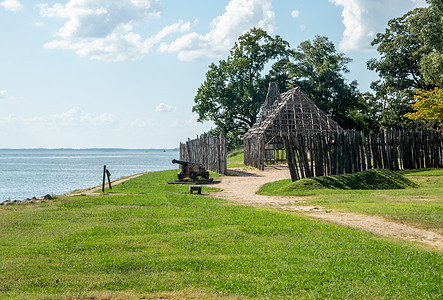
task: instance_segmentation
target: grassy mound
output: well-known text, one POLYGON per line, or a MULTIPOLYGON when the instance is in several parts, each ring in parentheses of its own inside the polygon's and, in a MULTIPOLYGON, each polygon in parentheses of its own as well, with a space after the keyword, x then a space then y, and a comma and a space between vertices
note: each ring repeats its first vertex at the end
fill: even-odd
POLYGON ((239 148, 234 150, 233 150, 229 152, 227 156, 229 161, 230 158, 238 157, 236 158, 241 157, 243 157, 244 152, 243 148, 239 148))
POLYGON ((244 167, 245 165, 243 164, 244 158, 244 153, 243 149, 237 149, 228 154, 227 159, 228 164, 227 165, 228 168, 235 168, 244 167))
POLYGON ((371 170, 350 174, 326 176, 302 179, 292 183, 290 180, 284 180, 267 184, 260 189, 259 194, 291 194, 298 191, 301 192, 322 189, 355 190, 376 190, 399 189, 414 187, 416 187, 416 184, 399 173, 390 170, 382 169, 377 170, 371 170))

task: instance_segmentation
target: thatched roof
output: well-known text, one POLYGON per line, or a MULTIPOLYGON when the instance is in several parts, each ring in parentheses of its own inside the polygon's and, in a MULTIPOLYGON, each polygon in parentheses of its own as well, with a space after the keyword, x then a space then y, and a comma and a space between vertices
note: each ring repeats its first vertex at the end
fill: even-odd
POLYGON ((277 136, 287 135, 288 132, 301 133, 309 131, 311 132, 334 131, 341 130, 341 127, 316 106, 314 102, 304 93, 300 87, 292 89, 284 93, 280 94, 276 83, 270 83, 267 95, 262 112, 258 120, 243 137, 246 139, 256 135, 277 136))

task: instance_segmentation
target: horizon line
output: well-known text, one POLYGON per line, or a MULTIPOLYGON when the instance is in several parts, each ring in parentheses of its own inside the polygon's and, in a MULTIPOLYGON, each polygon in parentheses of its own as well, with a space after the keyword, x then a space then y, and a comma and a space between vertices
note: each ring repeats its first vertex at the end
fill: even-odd
POLYGON ((169 151, 174 150, 179 150, 177 147, 173 148, 128 148, 108 147, 101 147, 81 148, 62 147, 52 148, 39 147, 36 147, 32 148, 0 148, 0 150, 146 150, 161 151, 165 150, 169 151))

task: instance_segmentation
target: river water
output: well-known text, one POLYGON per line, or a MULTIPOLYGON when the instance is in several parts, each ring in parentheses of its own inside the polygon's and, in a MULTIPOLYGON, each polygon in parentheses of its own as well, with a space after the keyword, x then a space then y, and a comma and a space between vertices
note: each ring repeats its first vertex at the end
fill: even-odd
POLYGON ((178 150, 136 150, 114 149, 82 149, 78 150, 68 149, 22 149, 18 150, 6 149, 0 149, 0 202, 6 200, 22 200, 26 198, 38 197, 48 194, 54 195, 67 193, 77 189, 83 189, 101 184, 103 176, 103 166, 106 165, 111 174, 111 180, 138 173, 179 168, 170 162, 174 158, 178 159, 178 150))

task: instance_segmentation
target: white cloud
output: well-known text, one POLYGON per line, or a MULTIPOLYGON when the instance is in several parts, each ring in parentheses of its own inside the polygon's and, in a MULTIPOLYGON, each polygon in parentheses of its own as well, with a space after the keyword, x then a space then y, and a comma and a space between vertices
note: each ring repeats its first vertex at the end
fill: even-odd
POLYGON ((183 118, 177 119, 174 120, 170 125, 171 128, 181 129, 185 128, 188 130, 199 130, 200 132, 204 132, 209 130, 212 128, 216 127, 213 121, 206 121, 203 123, 197 121, 198 119, 198 115, 194 113, 190 113, 187 118, 184 115, 183 118))
POLYGON ((122 26, 132 28, 133 25, 142 23, 160 16, 160 9, 156 0, 141 0, 137 1, 125 0, 92 0, 88 1, 82 0, 71 0, 65 5, 55 4, 51 7, 44 5, 40 6, 40 12, 43 17, 65 18, 69 19, 59 31, 58 36, 65 38, 101 38, 113 33, 115 29, 122 26))
POLYGON ((339 47, 341 51, 364 51, 373 50, 370 44, 377 32, 383 32, 387 25, 387 20, 401 16, 408 11, 418 6, 423 6, 426 4, 424 0, 341 0, 328 0, 330 2, 343 7, 342 15, 345 28, 341 42, 339 47))
POLYGON ((291 13, 291 17, 294 18, 298 18, 300 13, 299 10, 293 10, 291 13))
POLYGON ((231 0, 226 7, 224 13, 214 19, 211 23, 211 29, 207 34, 203 35, 193 32, 187 34, 182 36, 171 43, 162 43, 159 47, 159 52, 178 53, 179 60, 185 60, 189 61, 204 57, 214 58, 224 55, 233 45, 239 36, 253 27, 259 27, 269 32, 273 32, 275 15, 271 8, 271 0, 231 0))
POLYGON ((56 35, 59 38, 43 45, 49 49, 63 49, 74 50, 78 55, 96 60, 113 61, 133 60, 138 59, 147 54, 152 47, 166 36, 174 32, 182 32, 190 30, 190 23, 181 21, 166 27, 153 36, 143 39, 141 35, 133 32, 135 26, 145 24, 149 21, 158 18, 161 13, 158 0, 71 0, 65 5, 57 3, 50 7, 46 5, 40 5, 40 14, 45 17, 69 19, 58 31, 56 35))
POLYGON ((79 110, 79 108, 75 107, 67 111, 59 114, 55 114, 45 115, 29 118, 20 117, 12 114, 10 114, 6 117, 0 117, 0 124, 5 125, 14 125, 15 127, 24 128, 33 131, 37 131, 43 128, 79 128, 109 127, 116 123, 116 118, 114 115, 107 113, 103 113, 99 115, 93 115, 79 110))
POLYGON ((15 12, 20 11, 23 9, 23 5, 17 0, 6 0, 2 2, 1 1, 0 5, 4 7, 7 10, 15 12))
POLYGON ((148 128, 153 127, 155 126, 155 122, 152 120, 146 119, 148 120, 142 120, 138 119, 131 122, 130 127, 135 128, 148 128))
POLYGON ((116 120, 115 116, 106 112, 99 115, 94 115, 81 111, 78 107, 74 107, 69 110, 68 111, 58 115, 50 115, 48 119, 48 117, 43 116, 43 120, 50 121, 52 118, 54 122, 62 126, 75 127, 87 127, 92 126, 96 127, 112 125, 116 120))
POLYGON ((161 103, 155 108, 155 112, 175 112, 176 110, 176 108, 167 104, 161 103))
POLYGON ((0 99, 4 99, 8 97, 8 94, 7 90, 0 90, 0 99))
POLYGON ((10 94, 7 90, 0 90, 0 100, 4 99, 11 100, 20 100, 24 99, 22 97, 18 97, 10 94))
POLYGON ((180 20, 172 25, 166 26, 155 35, 154 35, 149 38, 151 44, 155 44, 159 42, 164 38, 169 35, 173 33, 180 32, 186 32, 190 30, 191 25, 190 21, 186 22, 180 20))

